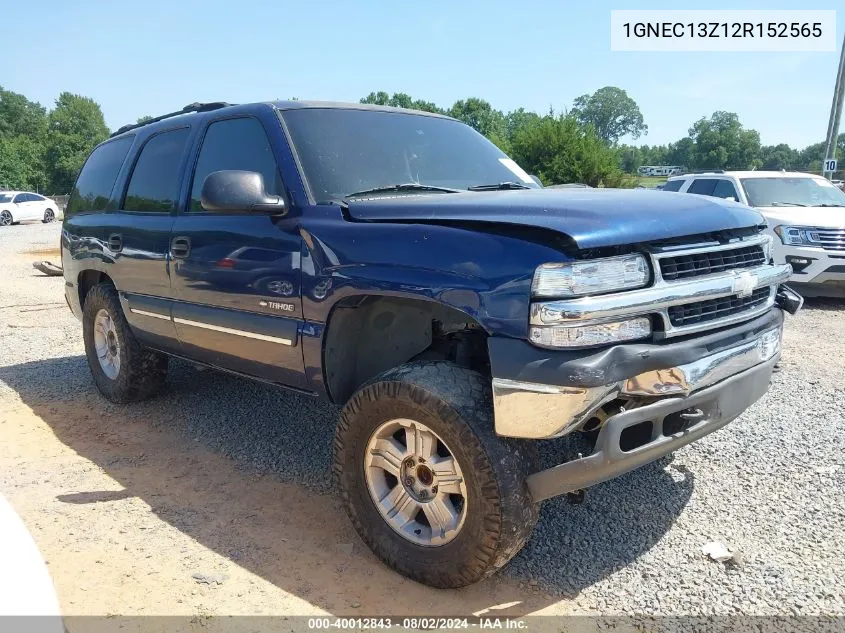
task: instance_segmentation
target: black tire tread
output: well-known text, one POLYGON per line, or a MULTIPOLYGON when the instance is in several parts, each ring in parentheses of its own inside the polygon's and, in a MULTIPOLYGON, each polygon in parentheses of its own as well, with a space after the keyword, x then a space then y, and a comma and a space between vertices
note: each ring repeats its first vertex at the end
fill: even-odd
POLYGON ((168 364, 167 356, 144 348, 136 340, 124 316, 116 289, 112 284, 106 282, 93 286, 86 295, 83 308, 83 335, 86 354, 93 378, 100 392, 109 400, 116 403, 128 403, 147 399, 160 389, 165 380, 168 364), (121 360, 120 370, 116 379, 112 380, 102 372, 96 353, 93 336, 93 322, 98 311, 103 308, 107 310, 114 321, 120 346, 121 360))

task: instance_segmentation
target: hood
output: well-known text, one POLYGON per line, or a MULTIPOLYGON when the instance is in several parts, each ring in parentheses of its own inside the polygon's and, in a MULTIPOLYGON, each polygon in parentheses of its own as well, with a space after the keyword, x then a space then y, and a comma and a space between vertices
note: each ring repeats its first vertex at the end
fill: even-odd
POLYGON ((570 236, 581 249, 623 245, 687 236, 728 229, 737 229, 763 224, 764 220, 759 213, 749 207, 717 198, 660 191, 609 189, 532 189, 510 191, 420 195, 407 195, 349 200, 348 213, 354 220, 385 222, 482 222, 546 228, 570 236))
POLYGON ((828 228, 845 228, 845 207, 789 207, 779 206, 777 207, 757 207, 758 211, 765 217, 769 225, 773 228, 779 225, 785 225, 806 226, 828 228))

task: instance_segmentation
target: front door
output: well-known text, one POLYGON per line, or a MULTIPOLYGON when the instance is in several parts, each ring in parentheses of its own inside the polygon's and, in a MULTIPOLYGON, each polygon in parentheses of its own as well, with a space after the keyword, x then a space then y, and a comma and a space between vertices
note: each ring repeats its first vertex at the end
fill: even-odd
POLYGON ((284 195, 284 188, 273 152, 263 125, 256 117, 240 117, 210 121, 202 139, 191 186, 191 195, 185 212, 178 215, 172 229, 170 250, 172 261, 173 318, 185 355, 210 364, 294 387, 306 387, 299 336, 302 320, 300 292, 300 239, 297 220, 252 213, 209 213, 201 207, 200 194, 206 175, 219 170, 243 170, 262 173, 268 194, 284 195))

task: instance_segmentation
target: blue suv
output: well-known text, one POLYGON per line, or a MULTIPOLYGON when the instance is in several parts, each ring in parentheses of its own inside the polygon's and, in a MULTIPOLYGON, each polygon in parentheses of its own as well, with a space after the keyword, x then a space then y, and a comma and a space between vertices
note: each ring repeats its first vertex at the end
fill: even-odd
POLYGON ((472 584, 505 564, 529 539, 542 499, 578 491, 652 461, 725 425, 766 392, 780 349, 783 311, 796 312, 802 299, 785 286, 791 268, 774 264, 763 217, 747 207, 714 198, 642 191, 544 188, 484 137, 462 123, 440 115, 383 107, 295 101, 245 105, 195 104, 145 123, 124 127, 90 153, 71 194, 63 224, 62 255, 68 305, 82 322, 85 348, 94 382, 105 397, 121 404, 149 397, 163 384, 171 356, 326 398, 344 406, 334 437, 334 468, 348 516, 363 539, 383 561, 408 577, 439 588, 472 584), (537 463, 536 440, 560 437, 583 432, 593 452, 542 471, 537 463))

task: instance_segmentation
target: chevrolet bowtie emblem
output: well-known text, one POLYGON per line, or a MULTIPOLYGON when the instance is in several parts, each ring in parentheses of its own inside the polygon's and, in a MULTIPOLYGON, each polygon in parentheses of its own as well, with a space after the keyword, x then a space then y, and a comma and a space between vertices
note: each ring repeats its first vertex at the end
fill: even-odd
POLYGON ((746 297, 750 296, 757 285, 758 279, 757 275, 749 272, 735 273, 736 277, 733 282, 732 291, 740 297, 746 297))

